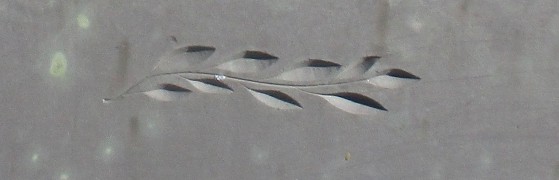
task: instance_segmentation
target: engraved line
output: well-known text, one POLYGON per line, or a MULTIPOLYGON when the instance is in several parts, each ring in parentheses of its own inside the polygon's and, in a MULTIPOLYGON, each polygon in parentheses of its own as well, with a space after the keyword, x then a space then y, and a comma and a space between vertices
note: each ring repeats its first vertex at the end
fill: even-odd
MULTIPOLYGON (((232 76, 225 76, 226 78, 241 82, 251 83, 261 85, 277 87, 286 88, 316 88, 321 87, 341 85, 360 82, 365 81, 370 78, 361 78, 356 80, 350 81, 344 81, 333 83, 329 83, 307 84, 298 84, 300 85, 295 84, 277 83, 262 81, 255 80, 244 78, 232 76)), ((187 74, 200 75, 209 76, 213 78, 216 75, 220 75, 215 73, 202 72, 198 72, 184 71, 186 72, 181 72, 165 73, 149 75, 136 83, 125 91, 125 92, 113 98, 103 98, 103 102, 107 103, 114 100, 123 98, 125 96, 131 95, 139 93, 143 93, 144 92, 130 93, 129 91, 138 86, 145 81, 151 78, 156 77, 168 75, 177 75, 182 78, 187 78, 180 75, 181 74, 187 74)))

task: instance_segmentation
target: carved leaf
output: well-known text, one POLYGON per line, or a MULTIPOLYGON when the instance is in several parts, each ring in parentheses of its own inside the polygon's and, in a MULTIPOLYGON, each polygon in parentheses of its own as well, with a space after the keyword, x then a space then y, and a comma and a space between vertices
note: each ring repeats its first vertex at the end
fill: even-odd
POLYGON ((183 87, 178 86, 173 84, 161 84, 158 89, 142 92, 147 96, 156 100, 163 101, 171 101, 179 99, 182 96, 187 94, 191 92, 191 91, 183 87))
POLYGON ((264 104, 271 107, 279 109, 302 109, 302 107, 298 102, 288 95, 279 91, 271 90, 256 90, 247 88, 248 91, 258 100, 264 104))
POLYGON ((374 100, 361 94, 343 92, 345 93, 325 94, 313 94, 318 96, 324 99, 337 108, 352 114, 370 114, 375 112, 384 111, 388 111, 381 104, 374 100))
POLYGON ((322 80, 330 77, 337 74, 341 67, 341 65, 333 62, 317 59, 310 59, 298 65, 295 69, 283 73, 275 78, 281 80, 298 82, 313 81, 322 80))
POLYGON ((163 72, 167 73, 172 72, 177 72, 185 69, 192 65, 198 64, 203 61, 207 59, 214 53, 216 49, 214 47, 197 45, 181 47, 174 50, 162 58, 153 69, 154 71, 159 72, 163 72))
POLYGON ((400 69, 391 69, 387 70, 382 73, 383 75, 378 76, 368 79, 367 82, 375 86, 384 88, 393 89, 398 88, 409 82, 420 80, 420 78, 410 73, 400 69))
POLYGON ((230 87, 226 84, 218 80, 212 78, 196 79, 189 79, 185 77, 181 76, 182 78, 186 80, 190 83, 197 89, 203 92, 208 93, 232 93, 233 91, 231 87, 230 87))
POLYGON ((338 77, 341 78, 350 78, 362 76, 364 74, 369 71, 380 58, 380 56, 366 56, 368 57, 364 57, 359 61, 355 62, 349 65, 340 73, 338 77))
POLYGON ((385 72, 386 75, 393 77, 405 79, 410 79, 419 80, 420 78, 410 73, 400 69, 390 69, 385 72))
POLYGON ((252 73, 261 71, 267 68, 273 64, 277 61, 278 57, 269 54, 265 52, 257 51, 246 51, 242 54, 241 58, 230 61, 217 66, 218 70, 219 69, 236 73, 252 73))

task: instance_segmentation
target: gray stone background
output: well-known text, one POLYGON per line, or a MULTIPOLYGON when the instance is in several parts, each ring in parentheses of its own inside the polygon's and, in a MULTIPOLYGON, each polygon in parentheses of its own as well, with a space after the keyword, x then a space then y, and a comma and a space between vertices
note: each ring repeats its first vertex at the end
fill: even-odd
POLYGON ((102 0, 85 1, 73 0, 2 0, 0 4, 0 95, 0 179, 333 179, 559 179, 558 73, 559 31, 559 0, 505 0, 501 1, 459 0, 448 1, 432 0, 407 1, 397 0, 292 0, 270 1, 244 0, 235 1, 217 0, 196 1, 102 0), (227 60, 225 55, 247 49, 265 50, 280 57, 280 67, 302 58, 324 58, 343 64, 371 54, 382 56, 379 66, 400 68, 419 76, 421 80, 396 90, 380 90, 366 86, 352 87, 382 103, 389 112, 366 116, 343 113, 319 98, 298 94, 293 95, 306 108, 294 111, 283 111, 263 106, 246 91, 238 90, 229 95, 196 94, 179 101, 162 103, 140 95, 105 105, 100 99, 117 95, 147 75, 162 55, 174 47, 168 39, 172 35, 182 44, 209 45, 218 49, 209 63, 219 64, 227 60), (67 71, 59 77, 50 73, 51 59, 58 51, 67 58, 67 71), (347 152, 351 152, 351 160, 343 160, 347 152))

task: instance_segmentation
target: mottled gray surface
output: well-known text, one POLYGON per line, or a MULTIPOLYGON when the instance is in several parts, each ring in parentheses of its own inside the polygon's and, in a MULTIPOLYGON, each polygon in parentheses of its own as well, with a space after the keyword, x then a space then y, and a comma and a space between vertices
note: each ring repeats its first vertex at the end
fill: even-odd
POLYGON ((2 0, 0 4, 0 85, 0 179, 337 179, 559 179, 559 110, 559 77, 557 57, 559 50, 559 0, 509 0, 497 1, 463 0, 446 1, 434 0, 409 1, 395 0, 293 0, 271 1, 244 0, 170 1, 129 0, 60 1, 2 0), (227 61, 228 55, 247 49, 264 50, 280 57, 278 67, 285 67, 301 58, 324 58, 343 64, 368 55, 380 55, 379 67, 401 68, 423 78, 394 91, 365 86, 343 86, 343 90, 363 93, 382 103, 390 111, 371 115, 353 115, 339 110, 319 98, 302 93, 289 93, 305 107, 300 110, 279 110, 264 106, 239 86, 229 95, 197 93, 175 102, 158 102, 141 95, 104 105, 101 98, 115 96, 146 76, 164 53, 173 50, 170 35, 175 36, 180 44, 208 45, 216 47, 216 54, 206 62, 211 66, 227 61), (67 72, 61 77, 48 73, 54 52, 64 52, 68 62, 67 72), (89 18, 89 28, 78 27, 78 14, 89 18), (347 152, 351 153, 350 160, 343 159, 347 152))

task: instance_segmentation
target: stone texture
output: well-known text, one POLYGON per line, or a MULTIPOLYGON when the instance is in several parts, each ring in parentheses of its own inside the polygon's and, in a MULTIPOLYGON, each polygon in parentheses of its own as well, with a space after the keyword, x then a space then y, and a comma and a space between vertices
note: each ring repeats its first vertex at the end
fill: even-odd
MULTIPOLYGON (((16 1, 2 0, 0 4, 0 52, 2 59, 0 70, 0 175, 1 179, 449 179, 559 179, 559 138, 558 107, 559 78, 557 57, 559 28, 558 0, 523 1, 519 0, 490 1, 472 0, 441 1, 437 0, 406 1, 396 0, 288 0, 275 2, 250 0, 231 1, 219 0, 193 1, 121 1, 105 0, 83 1, 16 1), (305 108, 298 110, 279 110, 264 106, 247 91, 238 87, 232 94, 195 94, 174 102, 158 102, 141 95, 104 105, 100 99, 115 96, 146 76, 165 53, 185 44, 213 46, 217 52, 206 61, 208 67, 226 62, 229 55, 249 49, 271 52, 281 58, 270 72, 284 72, 289 65, 305 58, 327 59, 340 64, 346 64, 365 56, 377 55, 382 57, 375 66, 400 68, 419 76, 422 80, 394 90, 373 88, 369 85, 341 86, 341 90, 363 93, 382 103, 389 111, 372 115, 355 115, 338 110, 322 99, 302 93, 288 92, 305 108), (50 75, 51 61, 56 52, 63 53, 68 63, 63 77, 50 75), (178 46, 168 39, 175 36, 178 46)), ((268 77, 274 73, 263 73, 252 77, 268 77)))

